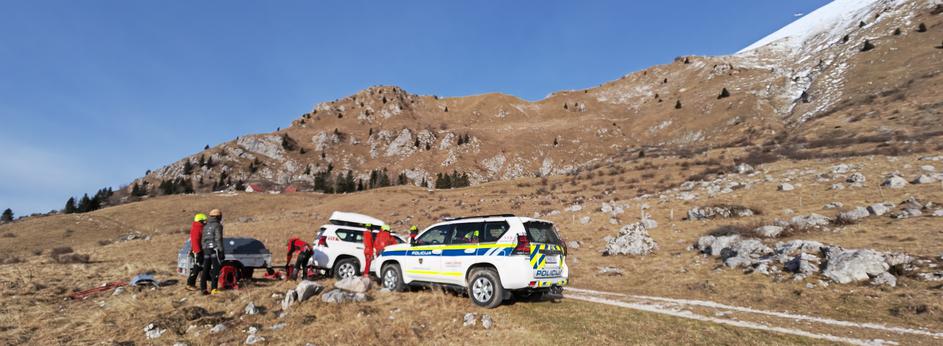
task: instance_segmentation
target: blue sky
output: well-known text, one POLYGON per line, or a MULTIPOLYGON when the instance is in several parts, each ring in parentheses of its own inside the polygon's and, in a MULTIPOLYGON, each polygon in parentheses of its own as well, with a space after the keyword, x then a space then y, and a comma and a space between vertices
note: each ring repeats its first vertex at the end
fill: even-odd
POLYGON ((69 196, 125 184, 143 173, 210 146, 247 133, 269 132, 285 125, 320 101, 334 100, 375 84, 398 85, 413 93, 447 96, 502 92, 536 101, 552 91, 590 87, 655 64, 667 63, 679 55, 719 55, 732 53, 796 19, 794 13, 807 13, 828 2, 824 0, 760 1, 413 1, 391 2, 345 1, 0 1, 0 209, 11 207, 18 215, 61 208, 69 196))

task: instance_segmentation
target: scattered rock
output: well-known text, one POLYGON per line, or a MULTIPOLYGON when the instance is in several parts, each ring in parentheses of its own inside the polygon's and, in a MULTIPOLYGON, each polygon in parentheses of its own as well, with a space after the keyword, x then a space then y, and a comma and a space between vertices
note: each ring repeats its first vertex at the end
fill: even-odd
POLYGON ((112 294, 112 296, 117 296, 123 294, 125 290, 125 288, 124 286, 120 286, 116 288, 115 288, 112 294))
POLYGON ((285 294, 283 299, 282 302, 282 308, 283 310, 287 310, 293 305, 297 302, 298 298, 297 292, 293 289, 289 289, 285 294))
POLYGON ((227 328, 224 324, 220 323, 218 324, 217 324, 210 329, 210 332, 213 334, 219 333, 225 331, 227 328))
POLYGON ((463 326, 466 327, 471 327, 476 325, 477 321, 476 315, 473 313, 467 313, 464 315, 463 322, 463 326))
POLYGON ((922 165, 921 168, 923 171, 928 172, 935 172, 936 170, 936 168, 934 166, 930 165, 922 165))
POLYGON ((793 191, 795 188, 792 184, 788 183, 780 183, 778 186, 778 190, 781 191, 793 191))
POLYGON ((581 242, 576 240, 574 240, 566 243, 568 249, 579 249, 581 246, 581 242))
POLYGON ((491 329, 494 323, 493 320, 490 315, 486 314, 484 314, 481 318, 482 325, 484 329, 491 329))
POLYGON ((245 306, 244 313, 246 315, 255 315, 259 313, 259 310, 252 301, 245 306))
POLYGON ((614 217, 620 214, 624 213, 624 209, 628 206, 618 203, 614 202, 603 202, 601 205, 600 211, 614 217))
POLYGON ((752 231, 759 236, 767 238, 776 238, 784 231, 784 227, 773 225, 762 226, 757 228, 752 231))
POLYGON ((843 203, 839 202, 831 202, 823 206, 823 209, 836 209, 841 208, 844 206, 843 203))
POLYGON ((350 292, 358 293, 362 293, 366 292, 370 289, 371 285, 371 281, 369 278, 354 276, 339 281, 334 284, 335 288, 344 290, 350 292))
POLYGON ((588 224, 591 220, 591 217, 589 216, 584 216, 579 219, 580 224, 584 225, 588 224))
POLYGON ((935 210, 932 215, 935 217, 943 217, 943 209, 937 209, 939 210, 935 210))
POLYGON ((846 187, 844 185, 840 183, 836 183, 836 184, 831 185, 830 190, 842 190, 846 187))
POLYGON ((883 272, 875 276, 871 279, 870 284, 876 286, 881 286, 896 287, 897 279, 895 276, 887 272, 883 272))
POLYGON ((888 207, 883 204, 878 203, 880 204, 873 204, 867 207, 867 210, 872 214, 876 216, 881 216, 885 214, 891 210, 888 207))
POLYGON ((239 217, 238 220, 238 222, 243 223, 255 222, 254 218, 250 217, 239 217))
POLYGON ((349 292, 339 289, 334 289, 322 295, 321 298, 322 302, 336 304, 352 302, 364 302, 368 300, 368 297, 363 293, 357 293, 349 292))
POLYGON ((741 164, 737 164, 734 168, 734 171, 739 174, 746 174, 750 173, 754 171, 754 168, 748 164, 744 163, 739 163, 741 164))
POLYGON ((921 175, 911 182, 913 184, 928 184, 935 183, 937 180, 935 178, 925 175, 921 175))
POLYGON ((819 214, 812 213, 807 215, 802 216, 802 215, 793 217, 790 221, 790 225, 791 225, 799 229, 804 229, 815 228, 828 225, 831 221, 829 218, 819 214))
POLYGON ((830 250, 827 254, 827 265, 823 274, 838 283, 845 284, 853 282, 868 280, 871 277, 876 276, 887 271, 889 267, 880 253, 872 250, 842 250, 830 250))
POLYGON ((597 273, 600 275, 607 276, 622 276, 624 272, 623 271, 622 269, 615 267, 607 266, 605 267, 599 267, 599 269, 597 273))
POLYGON ((287 323, 281 322, 283 323, 278 323, 272 326, 270 329, 275 330, 280 330, 286 327, 287 325, 287 323))
POLYGON ((166 331, 165 329, 162 329, 153 323, 147 325, 144 329, 146 338, 149 339, 156 339, 162 336, 166 331))
POLYGON ((582 210, 583 208, 584 207, 580 204, 574 204, 564 209, 565 211, 572 212, 577 212, 582 210))
POLYGON ((904 253, 898 253, 892 253, 884 254, 885 261, 889 266, 893 267, 901 265, 909 264, 915 261, 915 258, 911 256, 904 253))
POLYGON ((250 345, 265 341, 265 338, 254 333, 248 335, 245 341, 245 344, 250 345))
POLYGON ((850 175, 846 178, 845 182, 855 184, 862 184, 866 181, 866 177, 861 173, 857 172, 850 175))
POLYGON ((905 179, 897 175, 893 175, 885 179, 881 186, 896 189, 905 187, 909 183, 905 179))
POLYGON ((867 217, 871 215, 868 209, 861 207, 857 207, 857 208, 839 213, 837 219, 843 222, 850 223, 856 222, 867 217))
POLYGON ((606 255, 647 255, 657 250, 657 244, 651 236, 649 235, 643 222, 624 225, 620 231, 620 235, 617 237, 608 241, 603 254, 606 255))
POLYGON ((758 214, 753 209, 737 205, 714 205, 716 206, 697 207, 691 208, 687 213, 687 220, 701 220, 719 218, 750 217, 758 214))
POLYGON ((313 281, 304 280, 299 283, 295 289, 295 292, 297 296, 297 301, 302 302, 307 300, 313 296, 319 294, 323 289, 322 285, 313 281))
POLYGON ((850 166, 846 164, 842 163, 834 166, 833 165, 831 169, 832 173, 837 174, 842 174, 846 173, 850 171, 850 166))
POLYGON ((801 275, 806 277, 819 272, 819 265, 820 259, 816 256, 805 253, 800 253, 784 264, 784 270, 801 275))

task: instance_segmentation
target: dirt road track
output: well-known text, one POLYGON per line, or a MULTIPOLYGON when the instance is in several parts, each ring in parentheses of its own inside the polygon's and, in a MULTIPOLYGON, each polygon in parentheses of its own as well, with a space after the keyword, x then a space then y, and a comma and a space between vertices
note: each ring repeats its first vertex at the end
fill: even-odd
POLYGON ((768 311, 729 305, 708 301, 634 295, 575 288, 567 288, 565 294, 566 298, 668 315, 677 317, 752 329, 768 331, 856 345, 896 345, 900 342, 890 339, 895 335, 923 338, 930 343, 940 342, 932 340, 943 339, 943 333, 928 330, 889 326, 882 324, 853 322, 784 312, 768 311), (840 336, 835 334, 849 334, 856 337, 840 336), (860 338, 867 335, 871 338, 860 338))

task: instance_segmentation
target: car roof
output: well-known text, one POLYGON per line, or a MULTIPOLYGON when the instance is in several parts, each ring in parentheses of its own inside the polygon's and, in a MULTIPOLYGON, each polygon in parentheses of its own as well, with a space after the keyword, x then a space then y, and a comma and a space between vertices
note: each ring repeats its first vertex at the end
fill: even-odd
POLYGON ((545 220, 540 219, 536 219, 528 217, 512 216, 486 216, 484 217, 480 217, 462 218, 450 220, 444 220, 433 224, 426 228, 429 228, 441 225, 453 224, 457 223, 478 222, 499 221, 513 219, 518 219, 521 223, 530 222, 544 222, 553 224, 553 222, 545 220))

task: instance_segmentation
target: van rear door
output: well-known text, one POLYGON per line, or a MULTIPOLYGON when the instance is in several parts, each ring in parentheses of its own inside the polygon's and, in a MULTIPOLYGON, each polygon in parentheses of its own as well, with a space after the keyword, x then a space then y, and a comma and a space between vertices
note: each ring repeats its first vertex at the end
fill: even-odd
POLYGON ((548 222, 540 221, 529 221, 524 223, 524 227, 531 246, 530 263, 534 270, 536 278, 550 278, 563 276, 561 270, 563 258, 563 243, 553 224, 548 222))

